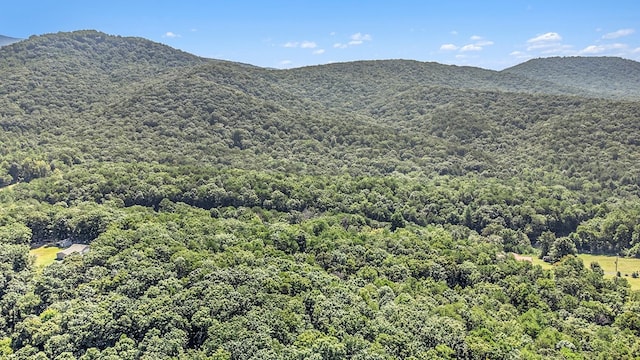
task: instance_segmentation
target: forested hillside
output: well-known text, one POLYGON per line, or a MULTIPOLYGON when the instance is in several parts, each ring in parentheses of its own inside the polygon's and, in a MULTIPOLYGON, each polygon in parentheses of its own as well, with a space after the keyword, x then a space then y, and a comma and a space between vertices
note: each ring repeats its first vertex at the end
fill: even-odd
POLYGON ((640 293, 631 289, 624 276, 612 278, 596 263, 584 264, 574 256, 578 252, 640 257, 640 114, 638 62, 612 58, 564 58, 535 60, 501 72, 404 60, 366 61, 281 70, 201 58, 143 39, 112 36, 92 30, 39 36, 0 48, 0 255, 0 358, 40 359, 262 359, 631 358, 640 357, 640 293), (37 265, 30 249, 67 239, 92 246, 88 255, 73 255, 45 266, 37 265), (511 252, 532 254, 555 264, 550 271, 515 259, 511 252))
POLYGON ((555 84, 569 86, 583 90, 588 94, 595 97, 620 98, 638 101, 640 97, 640 63, 627 59, 607 57, 551 57, 553 58, 534 59, 504 70, 501 72, 519 75, 535 80, 549 81, 555 84))

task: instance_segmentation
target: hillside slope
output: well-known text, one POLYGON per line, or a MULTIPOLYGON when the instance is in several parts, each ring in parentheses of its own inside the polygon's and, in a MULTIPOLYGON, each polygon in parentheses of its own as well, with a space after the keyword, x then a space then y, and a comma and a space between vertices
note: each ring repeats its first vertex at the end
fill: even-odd
POLYGON ((148 80, 171 69, 198 64, 207 61, 194 56, 144 39, 116 37, 93 31, 79 31, 71 33, 63 33, 34 36, 27 40, 3 47, 0 52, 0 73, 4 79, 0 91, 1 99, 5 101, 2 105, 3 112, 14 110, 28 114, 36 111, 38 107, 46 107, 48 111, 77 112, 92 106, 105 103, 112 95, 129 91, 135 83, 148 80))
POLYGON ((32 157, 30 151, 47 160, 120 161, 132 160, 181 164, 205 164, 257 169, 283 169, 319 173, 386 174, 396 172, 463 174, 468 171, 502 177, 531 168, 558 173, 579 173, 587 179, 603 181, 612 177, 636 179, 639 171, 632 160, 639 152, 634 138, 640 138, 635 119, 638 103, 577 98, 587 82, 569 89, 545 80, 534 80, 513 73, 401 60, 353 62, 286 70, 271 70, 234 63, 202 59, 143 39, 115 37, 89 30, 37 37, 0 49, 0 75, 7 80, 0 85, 0 124, 4 131, 7 175, 12 158, 32 157), (565 131, 586 130, 579 137, 569 137, 576 145, 568 147, 565 131), (601 163, 608 162, 609 172, 602 172, 583 156, 601 163), (592 140, 593 126, 610 131, 597 131, 597 141, 592 140), (594 119, 581 124, 583 118, 594 119), (575 123, 576 129, 566 127, 575 123))
POLYGON ((577 95, 582 94, 581 90, 541 80, 530 79, 516 74, 502 73, 485 69, 406 60, 378 60, 331 64, 288 70, 284 72, 282 85, 313 99, 338 107, 345 107, 356 111, 368 106, 372 101, 383 99, 410 88, 421 87, 445 87, 462 90, 500 91, 532 94, 577 95))
POLYGON ((563 85, 583 90, 590 96, 636 100, 640 99, 640 63, 626 59, 611 57, 551 57, 553 58, 534 59, 504 70, 501 72, 523 76, 533 80, 550 82, 559 85, 563 85))
POLYGON ((40 36, 0 48, 0 258, 0 359, 481 359, 640 358, 640 296, 626 279, 638 276, 637 268, 613 278, 597 263, 585 264, 574 254, 584 252, 640 257, 640 102, 588 90, 588 78, 567 86, 514 73, 400 60, 358 62, 279 70, 196 57, 144 39, 115 37, 91 30, 40 36), (62 239, 90 245, 90 252, 37 268, 32 247, 55 245, 62 239), (555 263, 548 270, 510 255, 523 252, 555 263))

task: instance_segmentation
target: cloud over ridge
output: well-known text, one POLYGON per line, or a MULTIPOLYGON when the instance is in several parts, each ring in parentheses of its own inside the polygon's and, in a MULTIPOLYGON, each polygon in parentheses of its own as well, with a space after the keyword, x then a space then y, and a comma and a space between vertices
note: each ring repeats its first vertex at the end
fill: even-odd
POLYGON ((604 39, 615 39, 633 34, 636 30, 629 28, 625 29, 621 29, 614 32, 611 32, 606 34, 601 37, 604 39))

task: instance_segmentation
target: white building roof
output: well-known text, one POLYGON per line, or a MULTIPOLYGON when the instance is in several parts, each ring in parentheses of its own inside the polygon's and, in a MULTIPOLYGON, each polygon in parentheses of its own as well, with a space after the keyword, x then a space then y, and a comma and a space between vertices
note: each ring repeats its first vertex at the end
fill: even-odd
POLYGON ((60 254, 64 254, 64 256, 69 255, 76 252, 81 254, 85 252, 89 247, 89 245, 83 244, 72 244, 71 246, 57 253, 60 254))

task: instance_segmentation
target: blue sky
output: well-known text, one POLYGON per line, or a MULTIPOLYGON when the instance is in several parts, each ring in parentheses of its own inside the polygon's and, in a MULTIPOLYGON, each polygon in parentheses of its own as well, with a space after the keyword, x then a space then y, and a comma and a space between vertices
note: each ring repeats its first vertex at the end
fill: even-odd
POLYGON ((364 59, 407 59, 502 69, 532 58, 554 56, 618 56, 639 61, 640 57, 640 0, 581 1, 528 1, 514 0, 492 1, 420 1, 416 0, 370 1, 341 0, 307 1, 201 1, 177 0, 137 1, 19 0, 0 3, 0 34, 20 38, 52 32, 93 29, 115 35, 144 37, 201 56, 243 62, 265 67, 285 68, 364 59))

